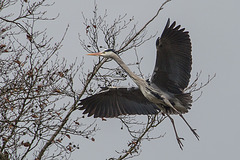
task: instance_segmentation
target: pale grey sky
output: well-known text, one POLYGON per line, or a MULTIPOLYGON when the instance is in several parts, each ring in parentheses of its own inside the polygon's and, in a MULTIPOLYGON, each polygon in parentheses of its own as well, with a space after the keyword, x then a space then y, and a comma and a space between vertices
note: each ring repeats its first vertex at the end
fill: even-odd
MULTIPOLYGON (((224 0, 203 0, 199 1, 185 0, 173 0, 164 7, 159 16, 148 28, 148 33, 151 34, 158 32, 159 37, 168 18, 175 20, 189 31, 192 43, 193 66, 192 75, 193 79, 197 72, 202 71, 202 76, 201 81, 205 82, 208 76, 216 73, 217 77, 206 87, 203 90, 203 95, 198 101, 194 103, 192 109, 185 117, 194 128, 196 128, 200 136, 200 141, 197 141, 184 122, 176 116, 174 117, 180 135, 185 138, 184 145, 184 151, 180 150, 175 138, 171 124, 167 118, 153 133, 166 134, 163 138, 156 140, 143 142, 141 155, 133 159, 137 160, 154 159, 161 159, 165 160, 178 159, 190 160, 215 159, 221 160, 230 159, 232 160, 239 159, 240 145, 240 127, 237 125, 240 120, 239 116, 240 108, 238 102, 240 94, 238 90, 240 86, 239 42, 240 32, 239 28, 240 24, 239 15, 240 17, 240 1, 234 0, 222 1, 224 0)), ((62 51, 71 62, 76 56, 80 58, 85 55, 79 44, 78 33, 85 32, 81 12, 84 12, 88 16, 92 15, 94 1, 73 0, 69 1, 57 1, 49 13, 60 13, 59 19, 48 26, 48 31, 57 38, 69 23, 70 29, 68 34, 62 51)), ((79 142, 80 150, 72 154, 72 159, 89 159, 93 160, 106 159, 116 155, 115 150, 120 151, 126 147, 127 142, 130 138, 125 131, 120 130, 121 125, 117 119, 110 119, 106 122, 97 121, 101 130, 96 133, 95 142, 88 141, 82 138, 76 139, 79 142)), ((140 28, 157 10, 164 0, 150 0, 146 1, 132 0, 122 0, 120 1, 110 0, 97 1, 99 11, 102 12, 107 8, 110 20, 118 15, 127 13, 129 17, 134 16, 140 28)), ((155 61, 155 39, 152 39, 137 50, 141 57, 144 57, 142 64, 143 73, 147 75, 152 73, 153 65, 155 61)), ((92 69, 92 65, 93 57, 85 57, 85 68, 92 69)), ((135 55, 133 53, 129 53, 123 56, 123 60, 127 63, 132 62, 130 57, 135 55)), ((89 117, 89 121, 94 120, 89 117)))

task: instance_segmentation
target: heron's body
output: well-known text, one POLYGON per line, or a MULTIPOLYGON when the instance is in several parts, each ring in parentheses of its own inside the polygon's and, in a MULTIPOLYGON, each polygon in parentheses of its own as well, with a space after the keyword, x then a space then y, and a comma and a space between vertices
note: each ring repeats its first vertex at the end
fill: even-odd
POLYGON ((102 91, 96 94, 81 100, 80 107, 84 114, 88 114, 88 116, 101 117, 116 117, 120 115, 129 115, 142 114, 146 115, 151 114, 156 114, 160 112, 166 114, 170 119, 174 127, 174 130, 180 147, 182 148, 181 138, 178 137, 174 122, 170 115, 171 114, 177 114, 184 120, 198 140, 200 138, 195 131, 186 121, 182 114, 186 113, 190 109, 192 101, 191 93, 185 93, 184 90, 188 85, 190 77, 190 73, 192 68, 191 44, 188 32, 184 28, 180 28, 180 25, 176 26, 176 22, 173 22, 170 26, 170 20, 168 20, 167 24, 160 38, 158 38, 156 42, 157 54, 154 71, 151 78, 148 82, 134 74, 122 60, 116 52, 112 49, 108 49, 98 53, 92 53, 88 55, 96 55, 114 59, 139 87, 135 88, 119 88, 113 87, 106 88, 102 91))
POLYGON ((136 98, 132 97, 130 102, 128 97, 133 95, 123 96, 120 92, 124 90, 116 90, 111 92, 111 88, 109 88, 109 92, 115 97, 114 101, 110 100, 110 95, 108 100, 113 102, 110 103, 105 100, 103 101, 106 90, 101 94, 102 92, 82 100, 81 101, 82 106, 81 109, 85 109, 84 113, 88 113, 89 116, 94 115, 94 117, 115 117, 122 114, 148 114, 157 113, 160 111, 167 114, 186 113, 190 108, 192 100, 190 93, 184 93, 184 90, 187 86, 189 82, 192 61, 191 52, 191 44, 188 32, 184 31, 184 28, 180 30, 180 26, 175 26, 176 22, 170 25, 170 21, 168 20, 167 24, 160 39, 159 37, 156 42, 157 54, 156 62, 153 74, 150 82, 148 82, 134 74, 116 53, 113 49, 108 49, 98 53, 88 54, 91 55, 96 55, 114 59, 125 71, 137 85, 139 91, 135 93, 143 100, 139 102, 136 98), (108 110, 114 111, 115 113, 110 115, 108 110), (149 109, 149 104, 154 107, 149 109), (138 108, 141 103, 142 109, 138 108), (127 112, 122 112, 121 110, 125 110, 127 112), (133 100, 135 105, 133 108, 133 100), (128 101, 127 104, 123 101, 128 101))

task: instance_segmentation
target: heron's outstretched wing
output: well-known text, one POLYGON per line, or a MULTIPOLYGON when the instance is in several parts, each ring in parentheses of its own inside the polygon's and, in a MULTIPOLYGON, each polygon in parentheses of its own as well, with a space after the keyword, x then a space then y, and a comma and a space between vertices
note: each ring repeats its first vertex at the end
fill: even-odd
POLYGON ((142 115, 154 114, 158 113, 158 107, 157 107, 152 103, 145 98, 141 92, 139 88, 135 88, 134 87, 130 88, 106 88, 102 91, 97 94, 94 95, 86 98, 82 100, 81 101, 80 105, 82 105, 79 110, 84 110, 83 114, 88 114, 88 116, 90 116, 94 115, 94 117, 116 117, 120 115, 127 115, 144 114, 142 115))
POLYGON ((170 26, 170 20, 168 19, 166 26, 160 38, 157 39, 156 43, 157 51, 157 55, 155 67, 151 80, 151 82, 158 86, 159 88, 164 89, 177 94, 182 92, 187 86, 189 82, 192 62, 191 49, 191 44, 188 32, 184 28, 180 28, 180 25, 176 26, 175 20, 170 26))

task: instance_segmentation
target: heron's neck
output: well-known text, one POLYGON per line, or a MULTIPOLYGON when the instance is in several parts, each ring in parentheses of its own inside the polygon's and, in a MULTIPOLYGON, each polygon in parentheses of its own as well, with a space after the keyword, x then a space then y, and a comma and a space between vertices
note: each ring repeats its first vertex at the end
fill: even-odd
POLYGON ((136 83, 139 87, 140 83, 145 83, 145 80, 144 80, 136 75, 136 74, 132 72, 129 68, 122 60, 118 55, 114 55, 112 58, 120 65, 123 70, 125 70, 125 71, 135 83, 136 83))

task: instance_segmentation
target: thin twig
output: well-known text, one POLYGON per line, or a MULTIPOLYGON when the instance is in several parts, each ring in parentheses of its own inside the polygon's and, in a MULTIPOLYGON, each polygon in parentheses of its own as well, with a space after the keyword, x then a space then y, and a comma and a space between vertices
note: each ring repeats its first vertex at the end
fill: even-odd
POLYGON ((150 23, 158 16, 160 12, 163 8, 165 4, 171 1, 172 0, 167 0, 163 3, 162 4, 155 15, 139 30, 125 45, 116 52, 121 52, 123 50, 137 37, 150 23))
MULTIPOLYGON (((83 90, 82 90, 74 104, 72 105, 69 111, 65 117, 62 121, 62 122, 59 126, 59 127, 51 137, 45 144, 44 146, 39 153, 37 159, 41 159, 43 155, 46 150, 51 144, 62 129, 64 125, 65 125, 68 120, 68 119, 72 113, 76 108, 81 97, 82 97, 91 81, 95 75, 101 67, 107 60, 108 59, 104 58, 99 61, 99 62, 93 69, 93 70, 86 81, 85 86, 84 84, 83 90)), ((122 51, 125 48, 148 26, 159 14, 159 13, 163 8, 163 7, 166 3, 170 1, 171 0, 166 0, 161 6, 158 10, 156 14, 138 31, 122 48, 118 50, 118 52, 122 51)), ((139 143, 141 139, 146 133, 143 133, 140 138, 138 143, 137 144, 139 143)), ((131 152, 134 148, 130 149, 129 151, 131 152)), ((129 152, 127 155, 122 158, 120 159, 122 159, 127 156, 128 156, 129 152)), ((146 130, 148 131, 151 127, 150 127, 146 130)))

